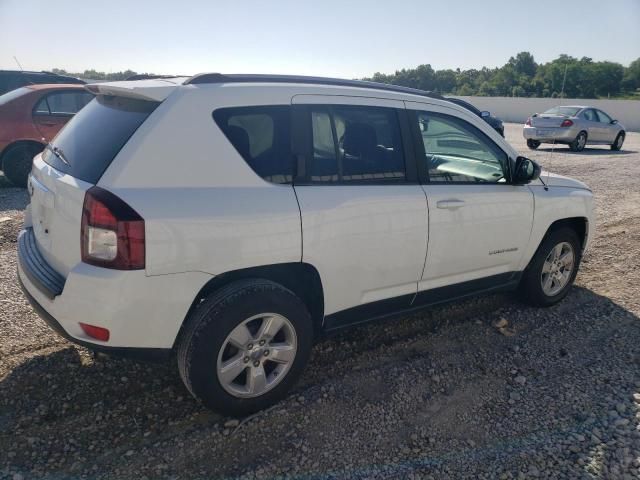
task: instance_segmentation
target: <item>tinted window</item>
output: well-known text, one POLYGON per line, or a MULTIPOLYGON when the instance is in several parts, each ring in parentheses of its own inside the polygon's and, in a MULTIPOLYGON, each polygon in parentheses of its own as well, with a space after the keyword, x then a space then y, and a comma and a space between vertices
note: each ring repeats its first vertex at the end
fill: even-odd
POLYGON ((507 155, 479 130, 464 120, 452 116, 430 112, 418 112, 416 117, 425 152, 424 160, 427 164, 430 182, 450 182, 483 183, 505 182, 504 168, 507 164, 507 155))
POLYGON ((323 107, 311 107, 311 114, 313 141, 313 156, 309 170, 310 180, 316 182, 331 182, 335 181, 346 182, 396 181, 405 179, 405 166, 399 124, 395 110, 388 108, 352 106, 341 106, 323 107))
POLYGON ((19 72, 0 72, 0 95, 28 84, 24 79, 22 74, 19 72))
POLYGON ((319 181, 336 181, 339 179, 338 152, 336 148, 337 143, 334 134, 331 117, 328 110, 320 110, 311 112, 313 144, 313 161, 311 162, 309 175, 312 180, 319 181))
POLYGON ((599 120, 596 117, 594 110, 590 109, 588 109, 584 111, 582 115, 585 120, 592 121, 594 121, 595 122, 599 120))
POLYGON ((603 112, 599 110, 597 110, 597 114, 599 118, 599 121, 603 123, 609 123, 613 120, 608 115, 603 112))
POLYGON ((96 183, 121 149, 137 129, 157 106, 159 103, 114 97, 98 96, 69 121, 56 137, 51 141, 52 145, 60 149, 71 166, 64 163, 48 149, 44 149, 43 160, 58 170, 90 183, 96 183))
POLYGON ((291 120, 290 106, 257 106, 253 107, 225 108, 217 110, 213 113, 214 119, 229 141, 254 171, 264 179, 274 183, 291 183, 293 176, 293 156, 291 152, 290 126, 291 120))

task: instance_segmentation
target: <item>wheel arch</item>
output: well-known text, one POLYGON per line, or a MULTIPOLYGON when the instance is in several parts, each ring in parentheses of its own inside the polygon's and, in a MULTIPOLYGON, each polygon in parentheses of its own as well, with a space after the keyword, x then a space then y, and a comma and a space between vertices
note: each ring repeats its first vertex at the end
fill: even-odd
POLYGON ((3 170, 4 165, 3 165, 6 154, 9 151, 14 147, 22 145, 29 145, 37 148, 44 149, 45 145, 41 142, 35 140, 29 139, 23 139, 17 140, 12 142, 5 147, 0 153, 0 170, 3 170))
POLYGON ((538 247, 541 245, 551 232, 564 227, 572 228, 576 233, 581 243, 582 250, 586 249, 589 231, 589 221, 587 217, 570 217, 568 218, 559 219, 550 224, 542 238, 538 247))
POLYGON ((552 232, 564 227, 568 227, 575 231, 581 244, 582 252, 586 247, 588 242, 589 228, 589 221, 587 217, 579 216, 569 217, 553 221, 548 227, 538 243, 530 258, 528 258, 524 271, 528 270, 531 263, 535 258, 544 242, 552 232))
POLYGON ((214 292, 235 281, 250 279, 265 279, 277 283, 290 290, 301 299, 308 309, 313 321, 314 333, 318 334, 321 329, 324 316, 324 294, 320 276, 316 268, 310 264, 301 262, 268 265, 248 268, 231 271, 215 276, 202 287, 195 297, 184 319, 174 342, 174 348, 179 344, 179 340, 184 332, 187 321, 191 314, 201 302, 214 292))

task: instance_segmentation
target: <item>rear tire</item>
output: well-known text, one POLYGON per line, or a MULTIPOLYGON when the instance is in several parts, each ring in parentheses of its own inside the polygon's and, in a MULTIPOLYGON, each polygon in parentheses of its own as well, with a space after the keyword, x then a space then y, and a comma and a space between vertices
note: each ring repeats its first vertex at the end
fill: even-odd
POLYGON ((532 150, 536 150, 540 145, 541 144, 539 141, 531 139, 527 139, 527 147, 532 150))
POLYGON ((611 150, 615 151, 619 151, 622 147, 625 139, 625 132, 620 132, 617 136, 614 142, 611 146, 611 150))
POLYGON ((570 149, 575 152, 583 151, 586 145, 588 138, 587 132, 581 131, 571 143, 569 143, 570 149))
POLYGON ((581 248, 578 236, 573 229, 566 227, 561 227, 549 232, 544 239, 526 269, 520 282, 519 291, 521 299, 530 305, 544 307, 550 306, 559 302, 568 294, 577 274, 581 258, 581 248), (563 263, 559 258, 570 253, 574 254, 571 258, 567 258, 563 263), (559 253, 557 261, 553 259, 554 251, 559 247, 559 253), (570 259, 572 264, 571 270, 567 273, 567 265, 570 259), (552 274, 557 275, 550 283, 546 282, 552 274), (559 280, 556 284, 552 281, 556 278, 559 280))
POLYGON ((24 188, 27 186, 27 179, 32 167, 33 157, 43 150, 43 146, 38 147, 32 144, 19 144, 8 148, 7 152, 3 155, 2 168, 4 173, 8 180, 16 186, 24 188))
POLYGON ((302 373, 310 355, 313 338, 312 320, 304 303, 288 289, 268 280, 250 279, 232 283, 209 296, 192 313, 188 319, 186 329, 179 342, 177 357, 180 375, 189 392, 207 407, 226 415, 243 416, 265 408, 281 400, 302 373), (287 358, 278 356, 285 351, 287 358))

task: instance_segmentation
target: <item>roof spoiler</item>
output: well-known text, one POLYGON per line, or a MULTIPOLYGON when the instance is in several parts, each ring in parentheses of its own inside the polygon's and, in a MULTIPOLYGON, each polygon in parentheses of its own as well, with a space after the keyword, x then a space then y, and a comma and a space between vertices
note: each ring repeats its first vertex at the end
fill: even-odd
POLYGON ((85 85, 85 89, 96 95, 110 95, 138 99, 143 100, 160 102, 166 99, 176 88, 182 84, 187 77, 180 77, 176 78, 170 78, 126 81, 98 83, 94 83, 85 85))

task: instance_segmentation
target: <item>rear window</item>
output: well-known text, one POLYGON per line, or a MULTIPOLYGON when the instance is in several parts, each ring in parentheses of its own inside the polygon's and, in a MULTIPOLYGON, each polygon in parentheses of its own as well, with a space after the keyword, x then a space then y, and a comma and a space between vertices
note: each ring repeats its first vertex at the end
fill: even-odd
POLYGON ((569 116, 573 116, 581 109, 578 107, 561 107, 557 106, 559 107, 554 107, 544 112, 546 114, 562 115, 569 116))
POLYGON ((42 157, 45 162, 62 172, 84 181, 95 184, 127 141, 160 103, 109 96, 98 96, 75 115, 52 141, 51 145, 60 151, 69 164, 65 163, 49 149, 45 149, 42 157))
POLYGON ((293 159, 290 132, 291 115, 289 106, 256 106, 250 107, 224 108, 217 110, 213 113, 214 120, 237 151, 255 172, 265 180, 274 183, 291 183, 293 176, 293 159))

